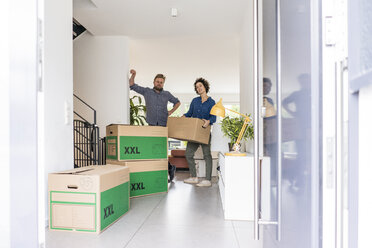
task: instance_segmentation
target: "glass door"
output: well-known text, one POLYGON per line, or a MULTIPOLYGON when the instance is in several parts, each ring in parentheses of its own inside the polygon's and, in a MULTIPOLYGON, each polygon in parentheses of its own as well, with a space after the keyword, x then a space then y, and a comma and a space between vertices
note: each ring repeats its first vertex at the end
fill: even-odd
POLYGON ((320 78, 319 25, 319 10, 318 1, 302 0, 295 1, 275 0, 262 0, 262 6, 258 10, 260 22, 258 48, 261 54, 258 60, 262 66, 257 78, 258 90, 263 95, 262 104, 255 110, 261 113, 259 120, 263 122, 263 155, 270 157, 271 181, 261 183, 269 183, 271 188, 271 220, 259 219, 258 223, 264 232, 258 237, 263 239, 264 247, 302 248, 319 247, 319 201, 320 197, 319 193, 321 156, 319 142, 321 130, 320 123, 321 82, 320 78))

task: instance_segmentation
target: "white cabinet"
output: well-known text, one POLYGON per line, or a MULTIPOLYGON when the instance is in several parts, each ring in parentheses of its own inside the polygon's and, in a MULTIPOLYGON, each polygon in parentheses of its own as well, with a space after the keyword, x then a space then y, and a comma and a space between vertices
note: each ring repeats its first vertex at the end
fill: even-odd
MULTIPOLYGON (((219 157, 219 163, 220 169, 218 173, 219 177, 219 189, 224 212, 225 219, 234 220, 245 220, 254 221, 254 157, 251 153, 246 156, 226 156, 220 152, 219 157)), ((267 157, 263 157, 261 165, 261 207, 262 219, 270 220, 270 159, 267 157)))

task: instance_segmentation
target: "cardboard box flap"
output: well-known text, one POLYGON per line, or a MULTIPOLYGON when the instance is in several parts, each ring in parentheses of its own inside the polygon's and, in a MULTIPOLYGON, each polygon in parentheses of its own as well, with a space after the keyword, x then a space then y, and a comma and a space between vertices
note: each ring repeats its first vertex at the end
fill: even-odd
POLYGON ((93 176, 96 175, 98 176, 111 173, 117 171, 122 170, 122 167, 114 165, 107 166, 105 165, 97 165, 93 166, 88 166, 60 172, 52 173, 50 174, 59 174, 64 175, 68 174, 75 175, 89 175, 93 176))
POLYGON ((168 161, 166 160, 162 160, 142 161, 122 161, 106 160, 106 163, 109 164, 125 166, 129 167, 129 172, 134 172, 153 171, 164 170, 168 170, 168 161))
POLYGON ((92 166, 93 168, 93 170, 90 170, 80 173, 82 175, 95 175, 99 176, 103 175, 108 174, 122 170, 123 168, 119 166, 115 165, 99 165, 97 166, 92 166))
POLYGON ((111 124, 107 126, 106 127, 106 136, 136 136, 163 137, 167 137, 168 135, 168 129, 167 127, 157 126, 136 126, 125 124, 111 124))
POLYGON ((130 126, 130 124, 124 124, 116 123, 112 123, 106 126, 110 126, 119 125, 124 126, 130 126))
POLYGON ((52 174, 80 174, 85 172, 94 170, 93 168, 83 167, 84 168, 79 168, 71 170, 65 171, 54 173, 52 174))
MULTIPOLYGON (((125 166, 122 166, 114 165, 115 167, 119 167, 120 169, 114 173, 102 175, 100 178, 101 179, 100 184, 100 190, 101 192, 114 187, 122 184, 126 182, 129 182, 130 179, 129 174, 129 167, 125 166)), ((113 165, 105 165, 107 166, 111 166, 113 165)))
POLYGON ((82 170, 82 168, 75 169, 78 171, 83 171, 80 173, 68 173, 64 172, 58 173, 53 173, 49 174, 49 186, 55 189, 55 190, 66 191, 97 192, 119 185, 125 182, 129 181, 129 168, 117 165, 101 165, 99 166, 90 166, 86 168, 89 170, 82 170))

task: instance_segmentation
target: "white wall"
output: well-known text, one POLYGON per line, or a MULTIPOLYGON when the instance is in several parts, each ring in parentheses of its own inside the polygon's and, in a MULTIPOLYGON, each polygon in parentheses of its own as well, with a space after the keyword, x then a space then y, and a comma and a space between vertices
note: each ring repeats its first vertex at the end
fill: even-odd
MULTIPOLYGON (((45 144, 39 144, 40 147, 44 147, 44 155, 41 161, 45 166, 45 181, 47 181, 47 174, 51 172, 59 171, 73 168, 73 136, 72 113, 73 78, 72 57, 72 0, 58 1, 60 0, 46 0, 44 3, 45 12, 44 21, 44 78, 43 91, 44 105, 40 108, 44 110, 44 123, 40 123, 44 126, 43 140, 45 144)), ((47 200, 47 182, 46 184, 45 195, 47 200)), ((48 219, 48 211, 46 207, 46 218, 48 219)))
MULTIPOLYGON (((129 90, 128 81, 128 59, 129 55, 128 48, 128 38, 124 36, 92 36, 90 33, 86 32, 74 41, 74 93, 94 108, 97 112, 97 123, 100 128, 100 136, 104 138, 106 125, 113 123, 128 123, 129 119, 129 105, 128 94, 129 90)), ((89 121, 92 121, 92 112, 76 101, 74 101, 74 109, 85 118, 89 121)))
POLYGON ((137 70, 137 75, 136 82, 144 86, 152 87, 153 79, 157 73, 163 73, 167 77, 165 85, 165 89, 175 94, 195 94, 193 84, 196 78, 203 77, 207 79, 211 84, 210 95, 216 95, 221 93, 234 94, 239 95, 239 36, 192 36, 190 37, 170 37, 154 39, 130 39, 130 67, 137 70))
MULTIPOLYGON (((240 109, 241 113, 246 113, 254 115, 254 56, 253 15, 253 1, 249 0, 248 7, 244 19, 240 36, 239 50, 240 54, 240 109)), ((245 144, 245 150, 249 152, 253 152, 253 141, 249 140, 245 144)))
POLYGON ((253 5, 251 0, 249 4, 250 7, 246 13, 243 24, 242 29, 240 36, 240 77, 240 106, 241 112, 246 113, 253 113, 254 106, 253 105, 253 86, 254 76, 253 49, 254 45, 253 34, 253 5))

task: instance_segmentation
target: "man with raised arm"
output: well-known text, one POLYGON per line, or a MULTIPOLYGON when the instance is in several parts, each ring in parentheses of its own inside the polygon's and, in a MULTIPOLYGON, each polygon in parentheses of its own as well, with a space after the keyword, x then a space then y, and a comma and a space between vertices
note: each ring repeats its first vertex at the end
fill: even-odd
MULTIPOLYGON (((170 115, 180 106, 180 101, 175 97, 168 91, 163 90, 164 85, 166 77, 162 74, 157 74, 154 79, 153 83, 154 87, 152 88, 139 86, 137 83, 136 85, 134 81, 136 74, 136 70, 130 70, 131 76, 129 80, 130 89, 144 96, 146 104, 146 119, 147 123, 151 126, 167 126, 167 120, 170 115), (173 108, 170 110, 167 109, 168 102, 173 103, 173 108)), ((173 180, 176 167, 168 163, 168 169, 170 180, 171 181, 173 180)))

